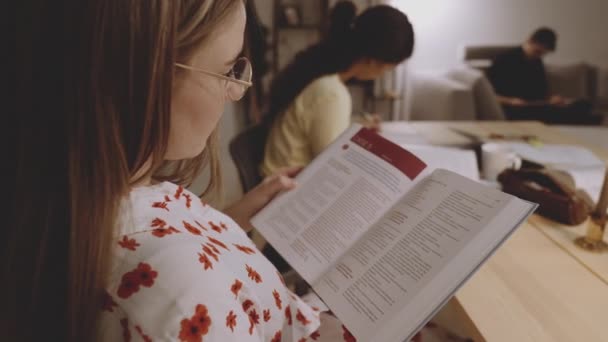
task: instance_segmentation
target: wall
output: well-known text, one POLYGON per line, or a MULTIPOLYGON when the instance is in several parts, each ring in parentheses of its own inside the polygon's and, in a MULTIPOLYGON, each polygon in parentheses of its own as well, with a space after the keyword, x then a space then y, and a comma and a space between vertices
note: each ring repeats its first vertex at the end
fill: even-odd
POLYGON ((548 63, 570 63, 582 61, 608 67, 608 1, 603 0, 416 0, 390 0, 390 2, 402 9, 410 18, 414 25, 417 41, 414 55, 408 63, 410 68, 421 69, 442 69, 458 64, 461 48, 466 44, 509 44, 523 42, 535 28, 544 25, 554 28, 559 35, 557 52, 547 58, 548 63))

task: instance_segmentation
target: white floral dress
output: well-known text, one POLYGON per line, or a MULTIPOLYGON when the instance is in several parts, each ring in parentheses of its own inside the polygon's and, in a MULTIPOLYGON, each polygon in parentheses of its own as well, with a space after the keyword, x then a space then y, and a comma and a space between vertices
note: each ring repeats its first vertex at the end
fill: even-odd
POLYGON ((99 337, 104 341, 342 341, 355 341, 349 332, 332 316, 311 307, 287 289, 275 267, 261 254, 243 231, 228 217, 201 202, 195 195, 174 184, 167 182, 151 186, 134 188, 122 205, 119 232, 115 247, 109 284, 103 299, 103 311, 99 324, 99 337))

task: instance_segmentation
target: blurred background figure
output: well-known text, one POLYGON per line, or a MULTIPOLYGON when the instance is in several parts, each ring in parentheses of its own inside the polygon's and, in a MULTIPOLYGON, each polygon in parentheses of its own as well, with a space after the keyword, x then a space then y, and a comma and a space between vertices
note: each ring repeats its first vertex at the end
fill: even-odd
POLYGON ((568 98, 549 92, 543 57, 556 50, 557 42, 557 34, 550 28, 543 27, 534 31, 526 42, 522 46, 511 49, 497 56, 488 72, 488 77, 494 88, 498 101, 502 105, 508 119, 515 120, 538 120, 548 123, 593 123, 590 114, 591 107, 589 102, 583 99, 568 98))
MULTIPOLYGON (((412 55, 414 36, 412 25, 404 13, 392 7, 384 5, 372 6, 356 17, 356 7, 352 2, 344 1, 335 5, 330 14, 330 21, 326 36, 321 41, 298 54, 274 79, 270 89, 269 108, 264 124, 270 129, 266 143, 264 159, 261 167, 263 174, 270 174, 280 168, 288 166, 305 166, 351 124, 352 108, 351 96, 345 84, 350 80, 374 80, 393 68, 412 55)), ((373 118, 366 123, 373 126, 378 124, 373 118)))

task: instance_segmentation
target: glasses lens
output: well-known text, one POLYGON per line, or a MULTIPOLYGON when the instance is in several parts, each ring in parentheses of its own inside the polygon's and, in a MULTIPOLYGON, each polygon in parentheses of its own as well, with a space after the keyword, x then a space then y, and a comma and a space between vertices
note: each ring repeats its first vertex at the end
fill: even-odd
POLYGON ((252 68, 250 63, 248 59, 244 58, 239 58, 236 62, 232 69, 233 77, 241 81, 249 82, 251 81, 252 73, 252 68))
MULTIPOLYGON (((252 74, 252 70, 250 62, 245 58, 239 58, 236 62, 233 68, 230 76, 240 81, 251 82, 252 74)), ((233 82, 228 82, 227 94, 229 98, 233 101, 238 101, 244 96, 247 86, 233 82)))

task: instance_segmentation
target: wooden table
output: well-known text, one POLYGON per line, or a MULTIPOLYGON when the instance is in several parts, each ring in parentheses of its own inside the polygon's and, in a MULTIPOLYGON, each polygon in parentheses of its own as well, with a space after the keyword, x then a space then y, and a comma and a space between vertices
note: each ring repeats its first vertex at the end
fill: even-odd
MULTIPOLYGON (((435 319, 462 334, 473 337, 475 341, 608 341, 608 254, 593 255, 575 248, 570 242, 572 237, 583 233, 584 227, 563 227, 552 221, 533 215, 478 272, 459 292, 435 319)), ((517 134, 534 134, 546 143, 574 144, 588 148, 608 162, 608 152, 598 147, 588 146, 549 127, 537 122, 414 122, 387 124, 413 128, 433 144, 464 145, 469 141, 447 128, 450 127, 486 135, 490 133, 517 134)))

